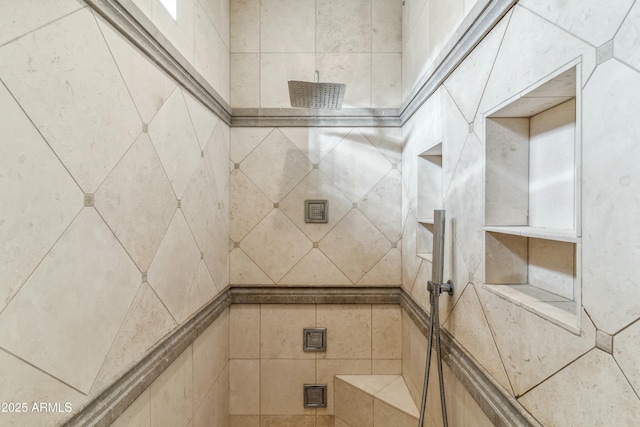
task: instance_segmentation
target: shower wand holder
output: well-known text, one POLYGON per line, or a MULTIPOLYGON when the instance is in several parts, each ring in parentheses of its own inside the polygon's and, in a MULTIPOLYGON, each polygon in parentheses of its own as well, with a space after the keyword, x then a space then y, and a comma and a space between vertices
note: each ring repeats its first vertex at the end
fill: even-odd
POLYGON ((433 295, 436 291, 438 296, 444 292, 448 293, 449 295, 453 295, 453 282, 449 279, 446 283, 438 284, 433 283, 435 282, 429 281, 427 283, 427 290, 433 295), (437 292, 436 290, 437 287, 437 292))

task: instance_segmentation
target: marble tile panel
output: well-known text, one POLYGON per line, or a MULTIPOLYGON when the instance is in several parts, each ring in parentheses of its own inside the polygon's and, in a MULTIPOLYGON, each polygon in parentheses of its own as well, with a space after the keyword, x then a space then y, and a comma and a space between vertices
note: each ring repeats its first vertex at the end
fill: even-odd
POLYGON ((200 406, 196 409, 192 423, 192 427, 229 427, 229 403, 230 405, 229 394, 230 380, 229 365, 227 364, 223 370, 215 383, 200 406))
POLYGON ((148 388, 110 425, 113 427, 151 427, 150 393, 148 388))
POLYGON ((467 122, 452 98, 447 91, 443 91, 442 100, 444 120, 444 126, 442 148, 442 188, 443 194, 445 197, 447 193, 457 167, 469 133, 469 126, 467 122))
POLYGON ((581 321, 582 335, 578 336, 484 289, 479 289, 479 296, 488 322, 514 392, 516 396, 520 396, 558 371, 568 364, 595 346, 595 329, 588 316, 583 313, 581 321), (525 340, 520 338, 529 337, 525 340))
POLYGON ((143 122, 148 124, 166 101, 176 87, 175 81, 143 54, 108 23, 103 18, 96 14, 96 19, 102 33, 115 60, 119 70, 143 122))
POLYGON ((318 0, 316 4, 316 22, 315 47, 317 52, 371 52, 372 46, 372 2, 368 0, 318 0))
POLYGON ((91 391, 95 391, 114 380, 118 374, 138 360, 161 339, 176 327, 176 323, 160 300, 147 283, 143 283, 135 297, 106 357, 91 391))
POLYGON ((230 256, 230 284, 235 285, 272 285, 274 283, 264 271, 253 262, 242 249, 236 248, 231 251, 230 256))
POLYGON ((312 163, 317 164, 350 132, 351 128, 324 128, 308 127, 304 128, 292 127, 286 127, 279 130, 301 151, 305 154, 312 163))
POLYGON ((190 118, 202 149, 205 148, 213 132, 219 121, 219 118, 192 95, 186 91, 183 92, 184 98, 190 118))
POLYGON ((371 4, 372 22, 372 52, 395 52, 397 53, 402 51, 402 4, 399 2, 391 2, 384 0, 372 0, 371 4))
POLYGON ((227 212, 223 205, 219 202, 211 214, 213 216, 212 227, 212 232, 207 233, 204 249, 203 258, 215 283, 216 287, 220 290, 226 288, 229 282, 229 233, 226 221, 227 212))
POLYGON ((261 306, 261 318, 260 329, 261 333, 260 344, 260 356, 264 359, 315 359, 316 353, 303 351, 303 328, 316 326, 316 306, 307 304, 293 304, 271 305, 267 304, 261 306))
POLYGON ((233 304, 230 309, 230 357, 240 359, 251 359, 260 357, 260 334, 261 310, 260 305, 246 304, 233 304))
POLYGON ((262 359, 260 369, 260 392, 261 398, 260 403, 261 415, 270 415, 285 414, 296 415, 315 414, 315 409, 304 409, 303 404, 303 384, 315 384, 315 360, 292 360, 262 359))
POLYGON ((493 29, 445 81, 444 85, 467 121, 472 122, 478 110, 478 107, 504 36, 511 15, 509 12, 493 29))
POLYGON ((575 0, 559 3, 549 0, 537 1, 525 0, 518 4, 534 12, 572 34, 597 47, 612 39, 633 4, 633 0, 623 0, 605 4, 594 0, 575 0))
POLYGON ((176 209, 176 199, 166 174, 147 134, 141 134, 134 144, 95 193, 95 207, 141 270, 147 271, 176 209))
POLYGON ((392 164, 399 165, 402 161, 402 149, 403 141, 402 128, 358 128, 358 131, 364 135, 368 141, 372 143, 392 164))
POLYGON ((225 101, 229 102, 229 52, 228 45, 217 31, 205 13, 199 2, 196 2, 195 11, 194 52, 194 59, 193 63, 196 69, 212 86, 225 101))
POLYGON ((241 168, 250 179, 275 203, 279 202, 312 170, 313 166, 308 160, 279 130, 275 130, 242 162, 241 168))
POLYGON ((629 12, 616 34, 614 41, 614 56, 624 62, 632 66, 637 70, 640 69, 640 60, 637 56, 636 53, 640 44, 640 32, 638 29, 638 22, 640 22, 640 6, 636 2, 629 12))
POLYGON ((400 359, 401 355, 402 342, 401 325, 401 310, 399 306, 393 305, 372 305, 372 358, 377 359, 400 359))
POLYGON ((640 107, 640 75, 617 60, 610 60, 598 66, 583 92, 582 199, 582 226, 590 238, 582 240, 582 292, 583 304, 599 330, 613 334, 640 317, 640 285, 639 281, 640 267, 636 261, 639 248, 633 244, 640 236, 640 232, 635 222, 635 214, 640 208, 640 182, 634 160, 640 153, 636 142, 640 127, 635 118, 640 107), (602 283, 609 283, 614 276, 619 284, 615 293, 601 294, 602 283), (618 205, 624 199, 624 208, 611 208, 618 205), (606 140, 612 144, 602 144, 606 140))
POLYGON ((479 107, 479 111, 484 113, 534 84, 578 57, 582 58, 582 76, 584 81, 591 75, 596 63, 596 49, 584 42, 536 15, 517 5, 512 14, 501 46, 479 107), (520 57, 521 61, 513 61, 513 57, 520 57))
POLYGON ((390 248, 389 242, 360 211, 354 209, 326 236, 319 242, 319 249, 353 282, 359 281, 387 252, 390 248))
MULTIPOLYGON (((345 93, 342 108, 370 108, 372 105, 372 53, 317 53, 315 59, 316 68, 319 72, 321 82, 341 83, 346 84, 345 93)), ((310 77, 301 80, 313 81, 310 77)))
POLYGON ((345 425, 358 426, 372 426, 374 421, 373 406, 373 397, 368 394, 337 377, 335 382, 336 404, 335 408, 336 420, 340 419, 345 421, 345 425))
POLYGON ((260 108, 260 55, 252 53, 232 53, 230 56, 230 104, 232 108, 260 108))
POLYGON ((372 355, 372 329, 371 306, 367 305, 356 305, 346 304, 344 305, 323 305, 317 307, 317 326, 327 328, 327 352, 317 354, 318 359, 370 359, 372 355))
POLYGON ((225 310, 204 332, 199 335, 192 345, 193 349, 193 398, 196 406, 200 404, 214 384, 220 380, 224 373, 229 361, 229 339, 230 335, 229 326, 229 311, 225 310))
POLYGON ((476 361, 480 363, 503 388, 513 395, 513 392, 499 353, 487 322, 479 299, 473 286, 467 286, 448 319, 443 326, 455 337, 456 341, 472 355, 476 361))
POLYGON ((353 207, 353 203, 345 197, 343 193, 337 189, 325 175, 320 170, 312 170, 279 204, 279 208, 287 215, 308 238, 315 242, 320 241, 330 230, 334 228, 353 207), (316 200, 314 199, 328 200, 328 223, 306 223, 305 220, 304 204, 305 200, 316 200))
MULTIPOLYGON (((63 409, 66 402, 70 402, 73 408, 78 408, 86 396, 68 385, 8 353, 0 349, 0 398, 2 402, 30 402, 61 402, 63 409)), ((57 422, 67 413, 49 413, 28 411, 27 413, 7 412, 1 413, 0 418, 3 425, 12 426, 18 426, 27 425, 37 427, 50 426, 52 422, 57 422)))
POLYGON ((299 261, 303 258, 306 253, 312 249, 312 242, 279 210, 274 210, 242 240, 240 248, 276 283, 299 261), (264 251, 265 247, 269 247, 270 251, 264 251))
POLYGON ((261 0, 234 0, 230 2, 230 39, 229 44, 231 53, 244 53, 248 52, 255 53, 260 52, 260 22, 261 0))
POLYGON ((629 382, 637 393, 640 391, 640 361, 637 356, 637 349, 640 344, 640 322, 637 322, 616 335, 613 339, 613 356, 629 382))
POLYGON ((315 35, 316 27, 315 0, 301 0, 293 2, 285 0, 261 0, 261 6, 260 39, 262 52, 267 53, 294 52, 298 53, 309 52, 314 52, 315 35))
POLYGON ((0 346, 83 392, 88 393, 96 377, 140 284, 140 272, 136 267, 94 209, 88 208, 81 212, 40 264, 18 294, 0 315, 0 346), (72 329, 68 325, 79 325, 72 329))
POLYGON ((312 415, 271 415, 267 416, 261 416, 261 427, 316 427, 316 417, 312 415))
POLYGON ((376 108, 398 108, 402 105, 401 88, 401 53, 374 53, 372 56, 372 77, 371 107, 376 108))
POLYGON ((316 380, 318 384, 327 384, 327 408, 317 408, 317 415, 325 414, 334 415, 334 410, 335 396, 334 391, 335 375, 372 375, 372 363, 371 359, 319 359, 316 363, 316 380))
POLYGON ((234 127, 230 129, 230 160, 238 165, 273 131, 273 128, 244 128, 234 127))
POLYGON ((229 413, 235 415, 243 415, 260 414, 260 360, 256 359, 244 360, 234 359, 229 362, 230 385, 229 392, 229 413))
POLYGON ((308 252, 303 259, 290 270, 278 283, 290 285, 349 285, 353 283, 318 249, 316 248, 308 252))
POLYGON ((204 249, 208 235, 212 232, 214 219, 212 214, 216 208, 217 203, 214 185, 206 169, 204 160, 201 159, 182 196, 180 205, 182 210, 200 250, 204 249))
POLYGON ((229 427, 260 427, 260 415, 229 415, 229 427))
POLYGON ((402 359, 372 359, 372 375, 402 375, 402 359))
POLYGON ((214 26, 214 27, 221 37, 225 45, 229 46, 230 40, 230 9, 232 1, 226 0, 198 0, 208 18, 210 19, 214 26))
POLYGON ((160 1, 155 1, 152 3, 151 20, 163 36, 189 61, 193 64, 194 58, 194 39, 195 17, 195 6, 196 0, 176 0, 177 19, 174 19, 160 1))
POLYGON ((375 186, 391 169, 391 163, 358 131, 353 129, 320 163, 319 168, 353 203, 357 202, 375 186))
POLYGON ((3 119, 0 123, 0 133, 5 136, 0 148, 0 168, 3 172, 0 178, 0 190, 3 196, 0 202, 0 240, 2 244, 0 267, 0 310, 2 310, 24 283, 33 270, 82 208, 83 204, 83 195, 80 189, 13 99, 4 86, 0 84, 0 108, 3 112, 3 119))
POLYGON ((598 349, 594 349, 519 399, 520 403, 544 425, 563 425, 570 426, 593 425, 633 425, 640 414, 640 402, 620 371, 612 357, 598 349), (595 399, 593 394, 594 388, 601 391, 595 399))
MULTIPOLYGON (((204 261, 200 261, 198 268, 190 286, 180 318, 179 323, 189 318, 210 301, 219 293, 219 291, 204 261)), ((226 287, 225 283, 222 288, 226 287)))
POLYGON ((189 286, 196 274, 201 258, 201 253, 192 235, 188 225, 181 210, 177 210, 175 215, 171 222, 163 240, 151 265, 148 272, 148 282, 170 312, 174 319, 179 320, 189 291, 189 286))
POLYGON ((84 4, 76 0, 29 0, 31 1, 11 2, 3 2, 0 6, 0 15, 2 19, 0 22, 0 46, 14 39, 22 36, 81 8, 84 4))
MULTIPOLYGON (((314 70, 319 69, 316 63, 316 59, 313 53, 261 53, 260 76, 260 108, 287 108, 291 107, 287 81, 291 80, 304 81, 310 82, 314 81, 314 70)), ((321 71, 320 81, 330 81, 325 78, 322 69, 321 71)))
POLYGON ((359 285, 401 285, 402 267, 402 258, 400 249, 401 247, 401 243, 396 250, 396 248, 390 249, 385 256, 372 267, 357 283, 359 285))
POLYGON ((181 198, 201 158, 201 151, 197 136, 192 125, 181 89, 177 88, 171 95, 148 126, 148 132, 177 197, 181 198))
POLYGON ((273 208, 273 202, 240 170, 233 170, 230 175, 230 237, 235 241, 241 241, 273 208))
POLYGON ((399 240, 402 234, 401 225, 401 178, 401 174, 397 170, 393 169, 368 192, 363 198, 358 201, 358 208, 390 241, 394 242, 399 240))
POLYGON ((55 152, 85 192, 92 193, 132 143, 141 130, 140 118, 120 74, 91 12, 83 9, 34 32, 29 37, 23 38, 0 48, 0 77, 55 152))

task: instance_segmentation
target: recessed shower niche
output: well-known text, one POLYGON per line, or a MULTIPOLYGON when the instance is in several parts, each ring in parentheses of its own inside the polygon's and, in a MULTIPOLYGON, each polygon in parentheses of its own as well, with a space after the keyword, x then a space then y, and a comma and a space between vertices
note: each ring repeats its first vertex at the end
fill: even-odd
POLYGON ((485 116, 485 285, 487 289, 576 333, 580 331, 580 140, 580 131, 579 64, 575 64, 533 88, 526 90, 495 109, 485 116))
POLYGON ((417 212, 418 216, 418 225, 416 233, 416 241, 417 255, 421 258, 432 263, 433 230, 434 220, 433 216, 436 209, 442 209, 442 142, 438 142, 422 152, 417 156, 418 194, 417 212))

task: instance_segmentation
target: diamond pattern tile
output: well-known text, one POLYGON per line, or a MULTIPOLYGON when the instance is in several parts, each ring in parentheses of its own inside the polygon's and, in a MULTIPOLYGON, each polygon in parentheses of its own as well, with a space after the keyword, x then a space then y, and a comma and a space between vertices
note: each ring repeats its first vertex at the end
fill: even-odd
POLYGON ((177 197, 181 198, 186 187, 201 157, 201 151, 196 134, 193 128, 181 90, 177 88, 172 94, 156 115, 149 125, 148 130, 149 135, 155 147, 177 197))
POLYGON ((209 110, 191 95, 187 92, 183 92, 188 111, 201 147, 204 149, 208 142, 216 126, 219 122, 219 118, 209 110))
POLYGON ((378 183, 388 172, 391 168, 391 164, 359 131, 353 130, 320 162, 320 170, 354 203, 358 201, 378 183))
POLYGON ((0 3, 0 14, 3 18, 0 28, 0 46, 8 42, 70 13, 82 7, 82 3, 72 0, 58 0, 48 2, 36 1, 4 2, 0 3))
POLYGON ((305 155, 276 128, 241 164, 241 170, 275 203, 280 202, 286 194, 306 176, 312 170, 312 165, 305 155))
POLYGON ((264 219, 242 240, 240 247, 274 282, 278 282, 312 247, 312 243, 280 210, 275 209, 264 219))
POLYGON ((316 164, 330 152, 349 132, 351 128, 320 128, 311 127, 307 128, 281 128, 282 133, 306 155, 310 161, 316 164))
POLYGON ((308 254, 285 275, 279 284, 298 285, 347 285, 352 283, 319 249, 312 249, 308 254))
POLYGON ((401 174, 396 170, 391 170, 378 184, 358 202, 358 207, 377 228, 384 233, 387 238, 394 242, 400 239, 402 232, 402 220, 401 216, 402 200, 401 188, 402 182, 401 174))
POLYGON ((147 283, 143 283, 138 291, 111 347, 92 389, 94 391, 105 385, 116 376, 119 372, 138 359, 150 348, 168 333, 176 327, 176 323, 162 303, 147 283))
POLYGON ((370 143, 371 142, 391 163, 400 163, 402 159, 402 128, 361 128, 357 130, 364 135, 370 143))
POLYGON ((240 164, 273 130, 273 128, 232 128, 230 131, 230 135, 232 142, 230 146, 230 158, 232 162, 240 164))
POLYGON ((156 65, 136 48, 98 14, 96 19, 108 45, 131 96, 144 123, 149 123, 175 89, 177 84, 156 65))
POLYGON ((188 318, 213 298, 218 293, 218 289, 215 284, 204 261, 201 261, 199 265, 195 276, 190 287, 181 316, 181 322, 188 318))
POLYGON ((240 170, 233 170, 230 175, 230 236, 232 240, 238 242, 266 216, 273 209, 273 204, 269 198, 240 170))
POLYGON ((637 70, 640 69, 640 58, 638 58, 637 52, 640 45, 640 38, 638 34, 638 27, 637 23, 640 22, 640 5, 636 2, 625 19, 618 31, 614 40, 614 56, 632 66, 637 70))
POLYGON ((41 263, 22 289, 0 316, 0 346, 84 393, 88 393, 93 383, 140 285, 140 272, 95 210, 85 207, 41 263))
POLYGON ((178 209, 166 233, 148 272, 148 282, 170 312, 174 319, 179 320, 189 291, 189 287, 196 273, 201 257, 201 253, 192 235, 188 225, 181 210, 178 209))
POLYGON ((358 281, 359 285, 401 285, 401 253, 399 249, 394 248, 389 250, 385 256, 366 274, 358 281))
POLYGON ((225 207, 228 206, 228 196, 224 196, 228 191, 229 180, 228 165, 229 154, 228 150, 229 140, 229 127, 221 121, 215 128, 208 144, 204 151, 204 155, 205 163, 216 187, 218 196, 225 199, 225 207))
POLYGON ((0 77, 21 105, 47 141, 85 192, 93 193, 138 135, 142 127, 140 118, 101 33, 91 12, 85 8, 0 48, 0 77))
POLYGON ((0 277, 0 310, 2 310, 24 283, 27 278, 83 206, 83 195, 80 189, 4 87, 0 84, 0 109, 3 113, 3 118, 0 122, 0 134, 4 136, 0 148, 0 192, 3 196, 0 200, 0 277))
POLYGON ((637 349, 640 348, 640 321, 636 321, 633 325, 625 329, 614 337, 613 356, 622 370, 625 376, 637 393, 640 392, 640 361, 637 355, 637 349))
POLYGON ((390 248, 390 243, 380 231, 358 210, 352 210, 319 244, 320 250, 354 283, 364 276, 385 254, 390 248))
POLYGON ((230 272, 231 270, 230 284, 235 285, 262 285, 260 284, 272 285, 273 282, 240 248, 231 250, 230 259, 230 272))
POLYGON ((353 204, 318 170, 313 170, 308 176, 285 197, 279 205, 280 209, 314 242, 320 241, 352 208, 353 204), (328 223, 305 223, 304 218, 304 201, 308 199, 328 199, 329 207, 328 223))
POLYGON ((142 271, 147 271, 176 209, 176 199, 164 170, 148 136, 142 133, 132 147, 114 169, 95 194, 95 206, 130 255, 142 271))
POLYGON ((217 208, 215 188, 206 169, 204 159, 201 159, 196 170, 191 178, 191 180, 184 193, 181 202, 181 208, 195 238, 200 250, 204 250, 208 234, 212 233, 214 228, 214 220, 213 213, 217 208))
POLYGON ((213 218, 212 222, 213 226, 212 232, 207 234, 203 250, 204 254, 204 260, 218 289, 223 289, 229 284, 229 231, 226 225, 225 218, 228 214, 226 210, 223 210, 222 206, 218 204, 211 214, 213 218))

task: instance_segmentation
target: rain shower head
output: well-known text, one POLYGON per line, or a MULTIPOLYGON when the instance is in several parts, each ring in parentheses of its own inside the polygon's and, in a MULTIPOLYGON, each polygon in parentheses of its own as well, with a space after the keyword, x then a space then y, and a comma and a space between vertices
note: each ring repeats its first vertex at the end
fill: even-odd
POLYGON ((336 83, 319 83, 319 72, 315 71, 315 82, 297 81, 288 81, 291 106, 299 108, 328 109, 341 109, 346 88, 346 84, 336 83))

